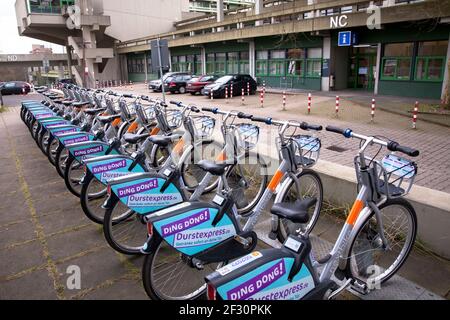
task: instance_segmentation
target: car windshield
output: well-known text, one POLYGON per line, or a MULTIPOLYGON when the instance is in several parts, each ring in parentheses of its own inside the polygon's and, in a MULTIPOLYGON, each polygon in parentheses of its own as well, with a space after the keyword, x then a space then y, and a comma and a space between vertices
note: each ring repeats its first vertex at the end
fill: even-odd
POLYGON ((193 78, 188 81, 190 82, 196 82, 201 80, 204 78, 200 78, 196 77, 198 78, 193 78))
POLYGON ((215 81, 216 83, 220 84, 224 84, 230 81, 231 79, 232 81, 233 76, 224 76, 220 78, 215 81))

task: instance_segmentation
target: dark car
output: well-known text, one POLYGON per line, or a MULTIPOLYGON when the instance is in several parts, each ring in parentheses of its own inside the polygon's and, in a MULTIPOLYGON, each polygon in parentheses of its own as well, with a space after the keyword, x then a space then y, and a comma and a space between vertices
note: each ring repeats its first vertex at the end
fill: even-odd
POLYGON ((207 85, 214 83, 218 78, 217 76, 203 75, 204 76, 197 77, 190 80, 187 84, 186 91, 194 95, 198 93, 201 93, 202 89, 207 85))
POLYGON ((23 93, 27 94, 31 91, 31 87, 28 83, 21 81, 14 81, 10 82, 2 83, 1 90, 2 95, 6 95, 23 94, 23 93))
POLYGON ((240 96, 243 88, 247 95, 247 86, 249 85, 251 95, 255 94, 257 88, 257 84, 255 80, 249 75, 243 74, 237 74, 235 75, 227 75, 222 77, 218 79, 212 84, 205 86, 203 90, 202 89, 202 94, 209 97, 211 96, 211 90, 213 93, 213 98, 221 98, 225 97, 226 88, 228 88, 228 95, 230 96, 231 92, 231 88, 233 88, 233 96, 240 96))
MULTIPOLYGON (((157 80, 150 81, 149 85, 149 89, 154 91, 155 92, 160 92, 162 91, 161 80, 159 79, 157 80)), ((190 73, 186 72, 171 72, 164 74, 163 79, 163 81, 166 83, 166 80, 170 77, 172 77, 178 75, 190 75, 190 73)), ((167 90, 168 90, 168 88, 167 84, 166 84, 164 89, 167 90)))
POLYGON ((75 84, 75 81, 73 79, 69 78, 64 78, 66 79, 62 79, 58 80, 58 83, 63 84, 75 84))
POLYGON ((186 90, 188 82, 189 81, 193 78, 191 75, 175 75, 177 76, 169 77, 165 82, 168 89, 171 93, 177 93, 177 92, 182 94, 186 93, 186 90))

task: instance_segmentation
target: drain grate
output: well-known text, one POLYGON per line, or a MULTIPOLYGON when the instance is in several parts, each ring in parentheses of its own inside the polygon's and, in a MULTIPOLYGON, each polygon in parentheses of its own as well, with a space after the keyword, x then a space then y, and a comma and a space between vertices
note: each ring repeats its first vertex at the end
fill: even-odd
POLYGON ((326 149, 340 153, 342 153, 348 150, 349 149, 344 148, 334 145, 331 146, 326 148, 326 149))

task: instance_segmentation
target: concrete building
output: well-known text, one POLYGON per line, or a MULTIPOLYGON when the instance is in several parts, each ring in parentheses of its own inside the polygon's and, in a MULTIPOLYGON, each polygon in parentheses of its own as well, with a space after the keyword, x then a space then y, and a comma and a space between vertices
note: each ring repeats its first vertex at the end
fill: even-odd
POLYGON ((47 48, 43 45, 32 44, 32 51, 31 49, 30 54, 43 54, 41 53, 48 54, 52 54, 53 52, 52 48, 47 48))
MULTIPOLYGON (((216 13, 189 13, 189 2, 181 0, 136 0, 125 3, 113 0, 103 1, 74 1, 83 6, 81 18, 81 29, 70 30, 65 27, 59 42, 72 48, 79 60, 83 57, 80 38, 87 44, 86 59, 92 79, 119 79, 135 81, 149 80, 157 76, 151 73, 150 41, 159 38, 168 40, 171 56, 171 71, 190 71, 197 74, 212 73, 220 75, 228 73, 249 73, 260 82, 272 87, 325 91, 348 89, 363 90, 377 94, 408 96, 439 99, 445 95, 449 77, 447 67, 450 55, 450 0, 380 0, 376 1, 360 0, 255 0, 251 7, 239 6, 234 10, 227 9, 225 0, 216 0, 216 13)), ((41 14, 34 14, 32 10, 25 13, 17 4, 28 1, 17 0, 16 7, 20 33, 56 43, 55 30, 41 19, 41 14)), ((61 14, 53 20, 66 21, 67 17, 61 14)))

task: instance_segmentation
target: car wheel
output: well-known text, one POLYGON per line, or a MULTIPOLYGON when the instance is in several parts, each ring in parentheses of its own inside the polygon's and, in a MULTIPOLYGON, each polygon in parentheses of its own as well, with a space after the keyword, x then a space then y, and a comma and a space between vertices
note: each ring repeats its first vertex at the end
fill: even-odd
POLYGON ((179 93, 182 94, 186 93, 186 88, 182 86, 182 87, 179 88, 179 93))

